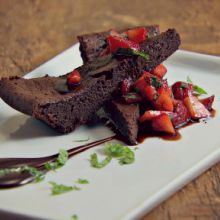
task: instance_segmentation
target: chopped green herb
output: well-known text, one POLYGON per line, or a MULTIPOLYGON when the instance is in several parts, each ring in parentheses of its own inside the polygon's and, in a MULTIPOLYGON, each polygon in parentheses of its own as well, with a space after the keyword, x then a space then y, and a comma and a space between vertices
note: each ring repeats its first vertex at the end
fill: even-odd
POLYGON ((59 154, 55 162, 49 162, 45 164, 45 168, 48 170, 54 170, 59 168, 63 166, 64 166, 68 159, 68 152, 66 150, 62 149, 59 152, 59 154))
POLYGON ((90 158, 90 163, 92 167, 98 168, 102 168, 106 166, 112 159, 112 157, 110 156, 108 156, 103 160, 99 162, 98 159, 97 154, 95 153, 91 155, 90 158))
POLYGON ((133 49, 133 54, 139 56, 143 57, 144 59, 149 60, 149 55, 143 52, 138 51, 134 50, 133 49))
POLYGON ((62 166, 65 165, 66 161, 67 163, 68 157, 68 152, 66 150, 62 149, 59 151, 58 159, 57 157, 57 163, 62 166))
POLYGON ((44 173, 40 171, 36 168, 29 166, 20 166, 22 167, 14 168, 10 168, 0 169, 0 177, 3 176, 8 175, 14 173, 18 173, 27 172, 31 174, 35 178, 35 182, 39 182, 43 180, 44 178, 45 173, 44 175, 44 173))
POLYGON ((151 77, 151 82, 152 86, 154 86, 156 88, 160 88, 162 85, 161 81, 156 77, 151 77))
POLYGON ((202 88, 196 85, 193 85, 193 90, 200 95, 203 94, 207 94, 207 92, 202 88))
POLYGON ((70 218, 73 220, 78 220, 78 216, 75 214, 70 218))
POLYGON ((62 184, 58 184, 54 182, 49 182, 52 186, 51 191, 52 195, 58 195, 68 192, 75 190, 79 190, 81 189, 76 186, 67 186, 62 184))
POLYGON ((194 85, 192 81, 188 75, 187 78, 187 82, 193 84, 193 88, 194 92, 195 92, 199 95, 203 94, 207 94, 207 92, 202 88, 197 85, 194 85))
POLYGON ((187 82, 193 84, 193 83, 189 76, 187 76, 187 82))
POLYGON ((113 157, 119 159, 119 163, 122 165, 126 164, 130 164, 134 162, 135 160, 135 155, 133 151, 129 148, 119 143, 114 143, 116 144, 110 143, 108 144, 106 144, 105 151, 104 151, 107 156, 106 157, 103 161, 99 162, 97 156, 97 154, 95 153, 90 156, 90 160, 91 166, 95 167, 96 168, 102 168, 106 166, 111 160, 113 157))
POLYGON ((73 141, 75 142, 85 142, 89 140, 91 138, 88 137, 84 139, 79 139, 73 141))
POLYGON ((135 155, 133 151, 129 148, 124 146, 121 144, 118 143, 114 144, 110 143, 106 145, 105 151, 108 156, 110 156, 114 157, 119 158, 119 163, 122 164, 129 164, 133 163, 135 159, 135 155))
POLYGON ((78 184, 89 184, 89 181, 85 179, 80 179, 80 177, 77 181, 78 184))
POLYGON ((149 55, 143 52, 137 51, 130 48, 119 48, 116 52, 115 54, 117 55, 128 56, 140 56, 147 60, 149 60, 149 55))
POLYGON ((124 154, 120 159, 119 157, 119 163, 122 165, 126 164, 130 164, 134 162, 135 160, 135 156, 134 152, 130 149, 131 148, 125 147, 124 154))
POLYGON ((17 172, 21 172, 21 168, 3 168, 5 169, 0 169, 0 177, 3 176, 13 173, 17 172))
POLYGON ((106 144, 105 151, 106 154, 113 157, 122 157, 124 155, 124 151, 125 147, 122 144, 118 143, 114 144, 112 143, 108 143, 110 144, 106 144))
POLYGON ((29 166, 25 166, 21 168, 22 173, 23 172, 27 172, 31 174, 31 175, 35 177, 35 182, 39 182, 43 180, 45 176, 45 175, 41 170, 40 172, 37 168, 29 166))

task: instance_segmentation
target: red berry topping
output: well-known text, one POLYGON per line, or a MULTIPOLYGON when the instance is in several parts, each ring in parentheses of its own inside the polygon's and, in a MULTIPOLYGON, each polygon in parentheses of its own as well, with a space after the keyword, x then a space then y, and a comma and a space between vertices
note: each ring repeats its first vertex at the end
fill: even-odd
POLYGON ((152 70, 151 72, 152 74, 157 76, 158 77, 162 79, 166 73, 167 71, 166 67, 162 64, 159 65, 152 70))
POLYGON ((147 31, 145 28, 141 27, 139 28, 131 29, 127 31, 128 37, 128 39, 137 43, 140 43, 144 41, 145 39, 146 41, 147 31))
POLYGON ((108 36, 107 41, 109 46, 110 52, 115 52, 118 50, 116 49, 123 48, 130 48, 135 50, 139 50, 140 48, 139 44, 128 40, 120 37, 114 36, 108 36))
POLYGON ((75 70, 73 70, 67 77, 67 84, 70 85, 75 85, 80 83, 81 79, 81 77, 79 71, 75 70))

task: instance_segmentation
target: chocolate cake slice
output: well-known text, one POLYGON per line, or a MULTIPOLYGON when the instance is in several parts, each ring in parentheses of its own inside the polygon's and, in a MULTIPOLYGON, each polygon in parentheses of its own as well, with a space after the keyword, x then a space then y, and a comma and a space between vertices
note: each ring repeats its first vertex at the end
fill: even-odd
POLYGON ((48 76, 34 79, 27 79, 15 77, 13 78, 4 78, 0 80, 0 97, 12 107, 24 113, 31 115, 36 118, 41 120, 53 128, 63 133, 67 133, 72 131, 78 126, 87 122, 96 111, 102 107, 104 103, 110 100, 112 94, 118 87, 120 82, 125 78, 130 77, 135 80, 140 76, 143 70, 150 70, 162 62, 174 52, 178 49, 180 42, 180 38, 178 34, 175 30, 168 30, 160 35, 152 38, 141 44, 141 50, 149 54, 149 60, 146 61, 143 57, 137 56, 120 59, 115 58, 109 59, 109 56, 85 64, 76 70, 80 73, 82 78, 80 86, 76 87, 72 90, 67 91, 67 93, 63 93, 60 88, 65 87, 66 76, 58 77, 52 77, 48 76))
MULTIPOLYGON (((106 31, 104 32, 95 33, 89 34, 81 35, 77 37, 79 41, 80 45, 80 49, 81 55, 82 58, 84 63, 90 61, 92 61, 98 57, 104 52, 107 47, 106 37, 110 34, 110 31, 106 31)), ((150 26, 146 26, 145 28, 147 31, 147 37, 152 37, 156 36, 160 33, 158 25, 152 25, 150 26)), ((130 29, 125 29, 127 30, 122 30, 119 32, 123 32, 128 30, 130 29)))
MULTIPOLYGON (((124 103, 118 99, 113 97, 113 100, 109 101, 104 107, 105 112, 108 117, 120 134, 124 137, 125 141, 129 144, 137 144, 138 127, 139 107, 137 104, 132 104, 132 105, 124 103)), ((98 58, 102 53, 105 49, 107 47, 106 38, 111 32, 107 31, 105 32, 98 33, 83 35, 78 37, 80 44, 80 50, 83 61, 85 62, 89 60, 94 60, 98 58)), ((147 31, 147 38, 153 37, 160 34, 159 25, 154 25, 150 26, 146 26, 145 28, 147 31)), ((97 116, 94 116, 95 120, 91 121, 97 121, 97 116)))
POLYGON ((128 104, 120 102, 120 101, 113 100, 104 105, 104 109, 111 121, 117 130, 124 137, 125 141, 132 145, 137 144, 138 125, 139 111, 139 105, 137 104, 128 104))

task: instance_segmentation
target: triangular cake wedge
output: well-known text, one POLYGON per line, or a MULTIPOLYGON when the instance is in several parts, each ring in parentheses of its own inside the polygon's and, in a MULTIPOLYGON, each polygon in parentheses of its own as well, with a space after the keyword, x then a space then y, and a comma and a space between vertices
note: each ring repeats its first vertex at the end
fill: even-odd
POLYGON ((26 79, 17 77, 9 78, 4 78, 0 80, 0 97, 12 107, 22 112, 41 120, 59 132, 66 133, 73 131, 76 127, 87 122, 93 114, 103 106, 105 102, 109 101, 113 92, 118 88, 120 82, 125 78, 130 77, 135 80, 139 77, 144 69, 148 71, 155 67, 162 62, 178 49, 180 42, 180 38, 178 34, 175 30, 168 30, 160 35, 147 40, 141 44, 141 50, 146 52, 150 57, 148 61, 141 57, 126 58, 118 60, 114 58, 106 62, 100 62, 99 60, 87 63, 76 69, 81 73, 82 79, 81 84, 73 90, 67 93, 63 94, 57 90, 57 86, 64 84, 66 76, 58 77, 50 77, 50 76, 33 79, 26 79))
MULTIPOLYGON (((135 104, 130 105, 130 104, 123 103, 120 99, 113 97, 103 108, 106 115, 119 133, 123 136, 125 141, 129 144, 136 144, 137 142, 138 129, 139 105, 135 104)), ((103 32, 83 35, 78 37, 80 44, 80 50, 83 61, 86 62, 89 60, 94 60, 98 58, 103 52, 107 46, 106 38, 110 33, 109 31, 103 32)), ((152 25, 150 26, 145 26, 144 28, 147 34, 146 38, 150 38, 159 35, 160 31, 158 25, 152 25)), ((135 27, 125 30, 118 32, 120 33, 132 29, 136 29, 140 27, 135 27)), ((97 116, 94 115, 95 121, 97 121, 97 116)))
POLYGON ((138 125, 139 111, 139 105, 137 104, 128 104, 120 102, 120 101, 113 100, 104 105, 104 111, 106 112, 108 117, 118 132, 122 135, 126 142, 133 145, 137 144, 138 125))

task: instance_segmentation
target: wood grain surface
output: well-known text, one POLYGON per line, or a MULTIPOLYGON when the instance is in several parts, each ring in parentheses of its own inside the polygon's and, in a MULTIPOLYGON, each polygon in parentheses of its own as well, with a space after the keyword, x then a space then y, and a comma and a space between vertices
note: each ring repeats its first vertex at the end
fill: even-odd
MULTIPOLYGON (((113 1, 107 0, 61 0, 0 0, 0 76, 23 75, 67 48, 76 42, 76 36, 80 34, 109 29, 113 27, 118 28, 140 25, 155 24, 159 24, 162 31, 170 27, 175 27, 181 35, 182 41, 181 48, 188 50, 217 55, 220 55, 220 0, 155 0, 151 1, 143 0, 132 0, 134 1, 122 0, 113 1)), ((219 163, 177 193, 165 202, 144 217, 143 220, 152 220, 219 220, 220 218, 220 163, 219 163)))

